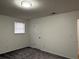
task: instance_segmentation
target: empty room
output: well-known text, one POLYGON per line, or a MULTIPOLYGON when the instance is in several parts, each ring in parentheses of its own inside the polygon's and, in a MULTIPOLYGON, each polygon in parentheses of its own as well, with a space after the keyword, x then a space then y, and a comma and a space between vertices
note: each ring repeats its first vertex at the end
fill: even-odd
POLYGON ((0 0, 0 59, 79 59, 79 0, 0 0))

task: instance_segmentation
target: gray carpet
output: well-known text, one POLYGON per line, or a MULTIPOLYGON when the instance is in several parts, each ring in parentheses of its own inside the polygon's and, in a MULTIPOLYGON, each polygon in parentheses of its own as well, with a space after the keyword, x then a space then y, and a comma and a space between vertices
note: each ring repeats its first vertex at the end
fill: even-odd
POLYGON ((0 59, 69 59, 67 58, 66 58, 52 54, 42 51, 38 49, 32 48, 25 48, 23 49, 22 49, 14 51, 4 54, 0 55, 0 59))

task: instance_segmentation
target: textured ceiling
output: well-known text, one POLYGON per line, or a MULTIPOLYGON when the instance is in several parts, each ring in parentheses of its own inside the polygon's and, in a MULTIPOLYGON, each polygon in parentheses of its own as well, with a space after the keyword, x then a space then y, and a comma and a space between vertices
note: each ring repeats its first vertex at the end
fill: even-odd
MULTIPOLYGON (((39 6, 36 8, 31 9, 33 8, 29 9, 26 9, 28 8, 24 9, 22 8, 17 6, 17 4, 15 4, 14 0, 4 0, 0 0, 0 14, 9 16, 23 19, 30 19, 38 17, 46 16, 51 14, 52 12, 61 13, 68 12, 72 11, 79 10, 79 0, 33 0, 31 1, 36 1, 37 2, 39 6)), ((16 1, 18 0, 15 0, 16 1)))

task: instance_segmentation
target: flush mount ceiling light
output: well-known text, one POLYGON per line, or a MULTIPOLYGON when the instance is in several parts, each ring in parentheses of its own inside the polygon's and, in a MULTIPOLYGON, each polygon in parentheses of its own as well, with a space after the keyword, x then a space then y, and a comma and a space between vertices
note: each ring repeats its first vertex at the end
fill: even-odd
POLYGON ((40 2, 39 2, 36 0, 14 0, 14 5, 21 8, 25 10, 29 10, 39 8, 41 6, 40 2))
POLYGON ((32 3, 29 1, 24 0, 22 1, 21 2, 21 6, 27 8, 28 8, 32 7, 32 3))

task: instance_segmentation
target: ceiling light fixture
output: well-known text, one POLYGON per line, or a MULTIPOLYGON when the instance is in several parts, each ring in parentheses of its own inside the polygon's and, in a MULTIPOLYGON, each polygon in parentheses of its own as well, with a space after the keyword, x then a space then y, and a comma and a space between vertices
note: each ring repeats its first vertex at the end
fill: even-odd
POLYGON ((42 6, 42 4, 36 0, 14 0, 14 5, 18 7, 23 9, 24 10, 29 10, 38 8, 42 6))
POLYGON ((27 8, 28 8, 32 7, 32 3, 30 1, 26 1, 24 0, 22 1, 21 2, 21 6, 27 8))

